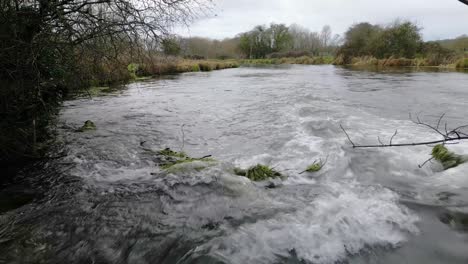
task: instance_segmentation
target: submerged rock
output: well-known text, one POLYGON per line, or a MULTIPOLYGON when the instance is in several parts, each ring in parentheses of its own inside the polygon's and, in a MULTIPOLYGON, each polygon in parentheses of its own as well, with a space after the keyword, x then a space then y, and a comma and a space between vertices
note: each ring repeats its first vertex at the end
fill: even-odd
POLYGON ((450 212, 452 211, 441 214, 439 217, 440 221, 454 229, 464 231, 468 231, 468 214, 467 214, 463 212, 450 212))
POLYGON ((96 125, 92 122, 93 121, 88 120, 86 121, 85 121, 84 125, 79 129, 78 130, 79 132, 92 131, 97 129, 96 125))

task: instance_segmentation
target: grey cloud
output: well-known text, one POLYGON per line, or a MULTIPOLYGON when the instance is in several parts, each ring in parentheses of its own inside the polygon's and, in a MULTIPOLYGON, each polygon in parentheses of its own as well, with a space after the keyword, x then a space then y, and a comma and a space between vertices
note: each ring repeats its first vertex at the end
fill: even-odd
POLYGON ((464 34, 468 34, 468 6, 464 5, 456 0, 399 0, 387 1, 365 0, 239 0, 220 0, 215 3, 213 15, 198 20, 189 28, 178 28, 177 33, 187 36, 201 36, 221 39, 234 36, 238 33, 246 31, 259 24, 268 24, 272 22, 289 24, 296 23, 304 26, 314 31, 318 31, 326 24, 330 25, 335 33, 342 34, 351 24, 365 21, 378 24, 387 24, 398 18, 410 20, 418 23, 423 29, 424 38, 428 40, 436 39, 451 38, 464 34))

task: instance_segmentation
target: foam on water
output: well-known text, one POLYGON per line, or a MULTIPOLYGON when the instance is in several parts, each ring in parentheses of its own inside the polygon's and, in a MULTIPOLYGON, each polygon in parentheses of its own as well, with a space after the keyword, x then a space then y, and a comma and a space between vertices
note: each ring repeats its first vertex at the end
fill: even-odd
POLYGON ((261 220, 251 224, 246 224, 233 231, 227 237, 217 238, 196 250, 202 251, 208 248, 211 255, 230 263, 274 263, 293 254, 302 260, 317 263, 334 263, 344 259, 350 254, 356 254, 367 248, 378 247, 396 247, 406 240, 409 235, 419 232, 415 224, 419 218, 398 204, 398 196, 386 189, 378 187, 365 188, 357 186, 352 187, 335 184, 329 186, 326 192, 321 194, 313 201, 290 205, 295 211, 276 215, 273 219, 261 220))

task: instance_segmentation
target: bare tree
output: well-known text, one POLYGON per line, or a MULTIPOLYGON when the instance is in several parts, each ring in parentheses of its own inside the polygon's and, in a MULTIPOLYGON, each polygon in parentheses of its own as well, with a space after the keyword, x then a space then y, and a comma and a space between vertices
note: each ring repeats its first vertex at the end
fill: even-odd
POLYGON ((329 46, 332 36, 332 31, 330 26, 329 25, 325 25, 322 30, 321 33, 320 37, 322 42, 323 48, 325 48, 325 49, 329 46))

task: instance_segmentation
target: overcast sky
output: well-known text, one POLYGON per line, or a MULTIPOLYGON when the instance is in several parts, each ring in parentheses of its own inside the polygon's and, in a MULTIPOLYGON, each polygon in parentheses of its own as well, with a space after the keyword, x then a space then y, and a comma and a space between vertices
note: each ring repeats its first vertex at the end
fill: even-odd
POLYGON ((425 40, 452 38, 468 33, 468 6, 461 3, 457 0, 214 0, 215 6, 212 14, 207 17, 200 19, 188 28, 178 29, 178 33, 184 36, 200 36, 220 39, 234 36, 241 32, 247 31, 259 24, 268 24, 272 22, 289 24, 296 23, 308 28, 313 31, 320 31, 323 25, 330 25, 334 33, 342 34, 351 24, 365 21, 377 24, 386 24, 398 18, 413 21, 423 28, 423 35, 425 40))

